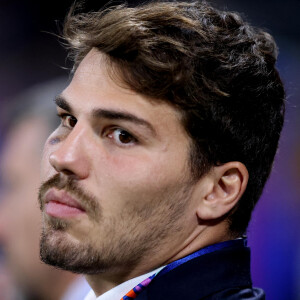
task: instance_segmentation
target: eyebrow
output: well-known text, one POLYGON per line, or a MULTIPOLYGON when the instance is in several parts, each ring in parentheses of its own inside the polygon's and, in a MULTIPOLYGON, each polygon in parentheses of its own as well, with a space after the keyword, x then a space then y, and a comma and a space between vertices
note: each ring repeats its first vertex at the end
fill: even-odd
POLYGON ((128 121, 134 123, 138 125, 141 125, 149 129, 154 134, 156 133, 155 130, 151 124, 147 121, 127 112, 115 110, 100 109, 97 109, 93 110, 92 115, 96 118, 101 118, 113 120, 117 120, 128 121))
POLYGON ((64 110, 69 111, 67 112, 71 113, 73 112, 71 107, 69 103, 67 101, 62 95, 59 95, 55 97, 54 101, 57 106, 64 110))
MULTIPOLYGON (((147 128, 154 134, 156 134, 156 132, 154 128, 149 122, 130 113, 119 110, 107 109, 97 108, 99 109, 93 109, 92 112, 92 117, 95 118, 99 119, 104 118, 102 119, 117 120, 128 121, 134 123, 138 125, 141 125, 147 128)), ((58 95, 55 99, 54 101, 56 105, 63 109, 72 114, 73 110, 71 106, 68 102, 62 95, 58 95)))

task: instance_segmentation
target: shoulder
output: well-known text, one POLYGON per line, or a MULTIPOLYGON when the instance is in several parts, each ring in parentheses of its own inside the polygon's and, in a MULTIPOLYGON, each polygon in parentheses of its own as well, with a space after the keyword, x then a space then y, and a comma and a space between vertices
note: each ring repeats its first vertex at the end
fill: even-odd
MULTIPOLYGON (((189 295, 186 299, 205 300, 265 300, 265 294, 263 290, 258 288, 233 288, 229 289, 223 290, 222 291, 203 297, 198 297, 194 295, 193 296, 189 295)), ((160 296, 159 294, 154 297, 146 294, 147 293, 143 293, 142 295, 137 298, 140 300, 144 300, 157 299, 157 296, 160 300, 160 296)), ((166 300, 182 299, 182 297, 178 298, 174 297, 174 295, 164 295, 163 299, 166 300)))
POLYGON ((265 294, 263 290, 259 288, 230 288, 232 289, 227 289, 206 297, 202 299, 204 300, 265 300, 265 294))
POLYGON ((137 298, 140 300, 166 300, 170 299, 175 300, 185 299, 194 300, 239 300, 261 300, 265 299, 264 291, 252 287, 252 282, 250 272, 250 248, 242 246, 232 246, 197 257, 186 262, 165 273, 161 272, 155 277, 149 285, 137 298))

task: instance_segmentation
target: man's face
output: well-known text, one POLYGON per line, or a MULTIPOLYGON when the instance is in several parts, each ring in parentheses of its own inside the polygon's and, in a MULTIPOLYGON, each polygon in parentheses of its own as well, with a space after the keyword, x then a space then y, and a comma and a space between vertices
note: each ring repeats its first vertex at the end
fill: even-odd
POLYGON ((193 210, 193 188, 188 160, 190 141, 180 122, 180 115, 175 109, 165 103, 156 103, 114 82, 107 73, 104 55, 94 50, 84 58, 77 70, 71 83, 57 100, 58 110, 62 123, 46 142, 42 166, 42 179, 44 183, 40 192, 40 202, 43 215, 43 234, 41 242, 41 254, 44 261, 72 271, 91 274, 107 271, 123 271, 130 266, 141 264, 141 257, 145 261, 148 256, 160 265, 168 257, 172 257, 184 244, 197 218, 193 210))

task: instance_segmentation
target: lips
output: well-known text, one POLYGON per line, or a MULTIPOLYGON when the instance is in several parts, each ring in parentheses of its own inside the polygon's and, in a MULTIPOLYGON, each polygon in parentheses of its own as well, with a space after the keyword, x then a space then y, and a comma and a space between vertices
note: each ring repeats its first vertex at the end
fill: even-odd
POLYGON ((85 211, 83 207, 73 198, 66 192, 62 190, 51 189, 46 193, 45 198, 45 212, 49 215, 53 217, 62 218, 71 218, 76 217, 84 213, 85 213, 85 211))

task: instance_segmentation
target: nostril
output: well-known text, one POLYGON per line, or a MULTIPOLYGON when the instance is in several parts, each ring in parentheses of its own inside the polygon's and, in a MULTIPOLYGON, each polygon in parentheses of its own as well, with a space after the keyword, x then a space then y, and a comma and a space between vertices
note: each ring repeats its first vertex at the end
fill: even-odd
POLYGON ((73 172, 67 169, 62 169, 60 172, 68 176, 76 175, 73 173, 73 172))

